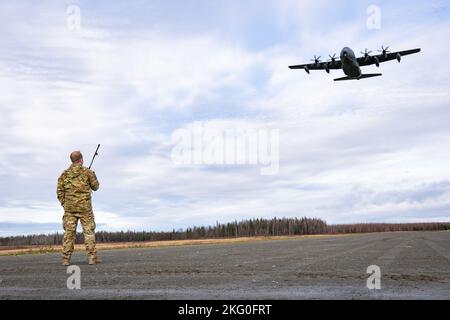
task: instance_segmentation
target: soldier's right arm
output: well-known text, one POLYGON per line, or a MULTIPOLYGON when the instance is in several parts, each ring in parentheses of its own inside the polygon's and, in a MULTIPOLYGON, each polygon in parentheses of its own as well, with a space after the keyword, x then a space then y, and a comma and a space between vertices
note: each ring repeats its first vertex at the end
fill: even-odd
POLYGON ((62 206, 64 206, 65 198, 64 180, 64 174, 63 174, 59 177, 58 181, 57 190, 57 197, 62 206))
POLYGON ((94 171, 90 170, 88 170, 89 183, 91 188, 93 191, 97 191, 99 188, 99 182, 94 171))

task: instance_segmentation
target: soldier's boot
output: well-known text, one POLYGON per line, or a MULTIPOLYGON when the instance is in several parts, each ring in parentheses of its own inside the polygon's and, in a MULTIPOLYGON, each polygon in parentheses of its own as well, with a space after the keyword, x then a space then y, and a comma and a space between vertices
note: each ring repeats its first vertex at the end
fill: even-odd
POLYGON ((89 265, 95 265, 97 262, 96 258, 94 257, 96 256, 90 256, 88 262, 89 265))
POLYGON ((90 255, 89 258, 89 265, 93 265, 101 263, 102 261, 95 253, 94 255, 90 255))
POLYGON ((62 261, 62 266, 70 266, 70 259, 68 258, 63 258, 62 261))

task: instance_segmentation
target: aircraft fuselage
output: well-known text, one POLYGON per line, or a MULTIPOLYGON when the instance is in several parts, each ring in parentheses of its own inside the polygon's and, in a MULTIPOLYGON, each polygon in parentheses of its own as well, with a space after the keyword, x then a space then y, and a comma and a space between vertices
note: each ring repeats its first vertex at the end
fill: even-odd
POLYGON ((352 78, 356 78, 356 79, 360 77, 362 73, 356 57, 352 49, 346 47, 344 48, 343 48, 340 55, 342 66, 343 71, 347 76, 352 78))

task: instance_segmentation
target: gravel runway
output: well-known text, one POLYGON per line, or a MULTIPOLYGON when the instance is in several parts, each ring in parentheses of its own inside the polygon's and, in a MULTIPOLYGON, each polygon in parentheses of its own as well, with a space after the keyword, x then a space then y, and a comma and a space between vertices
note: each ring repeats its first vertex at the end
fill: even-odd
POLYGON ((140 249, 128 249, 101 251, 102 265, 88 266, 84 253, 77 252, 71 262, 81 268, 81 290, 71 290, 67 289, 67 269, 60 265, 60 254, 42 254, 0 257, 0 299, 201 299, 446 299, 450 299, 450 232, 400 232, 283 240, 272 240, 238 243, 140 249), (372 265, 380 266, 381 274, 381 290, 371 290, 367 289, 367 268, 372 265))

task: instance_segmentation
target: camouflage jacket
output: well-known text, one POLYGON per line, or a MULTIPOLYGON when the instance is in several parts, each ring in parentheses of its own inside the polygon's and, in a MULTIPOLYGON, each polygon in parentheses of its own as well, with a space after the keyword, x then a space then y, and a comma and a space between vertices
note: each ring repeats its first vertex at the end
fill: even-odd
POLYGON ((91 195, 92 190, 96 192, 99 188, 99 183, 94 172, 79 165, 73 165, 66 169, 58 179, 57 194, 58 199, 64 208, 65 212, 76 213, 88 212, 92 210, 91 195))

